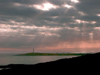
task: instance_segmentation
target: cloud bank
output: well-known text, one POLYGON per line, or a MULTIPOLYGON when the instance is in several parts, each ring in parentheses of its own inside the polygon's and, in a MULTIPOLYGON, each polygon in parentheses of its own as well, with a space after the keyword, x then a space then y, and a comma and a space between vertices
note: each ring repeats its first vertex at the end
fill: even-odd
POLYGON ((100 17, 100 9, 99 11, 100 3, 99 5, 100 1, 98 0, 74 0, 0 0, 0 50, 5 50, 10 49, 16 51, 14 50, 18 50, 27 49, 24 51, 27 51, 33 48, 34 47, 37 51, 41 51, 49 52, 47 51, 58 52, 99 52, 100 46, 99 48, 100 42, 100 21, 99 23, 100 17))

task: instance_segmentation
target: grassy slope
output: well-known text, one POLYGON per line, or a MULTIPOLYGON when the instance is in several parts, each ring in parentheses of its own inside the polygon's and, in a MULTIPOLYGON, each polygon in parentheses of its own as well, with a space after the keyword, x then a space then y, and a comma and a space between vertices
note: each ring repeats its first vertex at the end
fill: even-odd
POLYGON ((75 56, 82 55, 91 54, 89 53, 27 53, 25 54, 18 54, 21 56, 75 56))

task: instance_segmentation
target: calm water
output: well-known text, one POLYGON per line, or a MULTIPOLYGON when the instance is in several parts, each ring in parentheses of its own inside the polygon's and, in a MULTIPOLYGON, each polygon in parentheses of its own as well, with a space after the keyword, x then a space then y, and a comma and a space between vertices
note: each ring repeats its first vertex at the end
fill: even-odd
POLYGON ((4 65, 13 64, 34 64, 46 62, 53 61, 64 58, 68 58, 77 57, 75 56, 14 56, 14 54, 0 54, 0 65, 4 65))

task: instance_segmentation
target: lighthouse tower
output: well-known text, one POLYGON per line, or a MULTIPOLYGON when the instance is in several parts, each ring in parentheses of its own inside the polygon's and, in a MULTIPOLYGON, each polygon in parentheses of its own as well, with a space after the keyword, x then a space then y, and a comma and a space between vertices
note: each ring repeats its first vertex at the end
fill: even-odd
POLYGON ((34 47, 33 49, 33 55, 34 53, 34 47))

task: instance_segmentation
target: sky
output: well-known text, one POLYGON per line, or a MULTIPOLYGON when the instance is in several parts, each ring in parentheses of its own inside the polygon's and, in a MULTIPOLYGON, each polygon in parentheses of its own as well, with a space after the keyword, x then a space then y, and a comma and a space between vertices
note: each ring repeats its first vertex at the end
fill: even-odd
POLYGON ((34 47, 35 51, 36 52, 100 52, 100 0, 0 0, 0 52, 31 52, 34 47))

